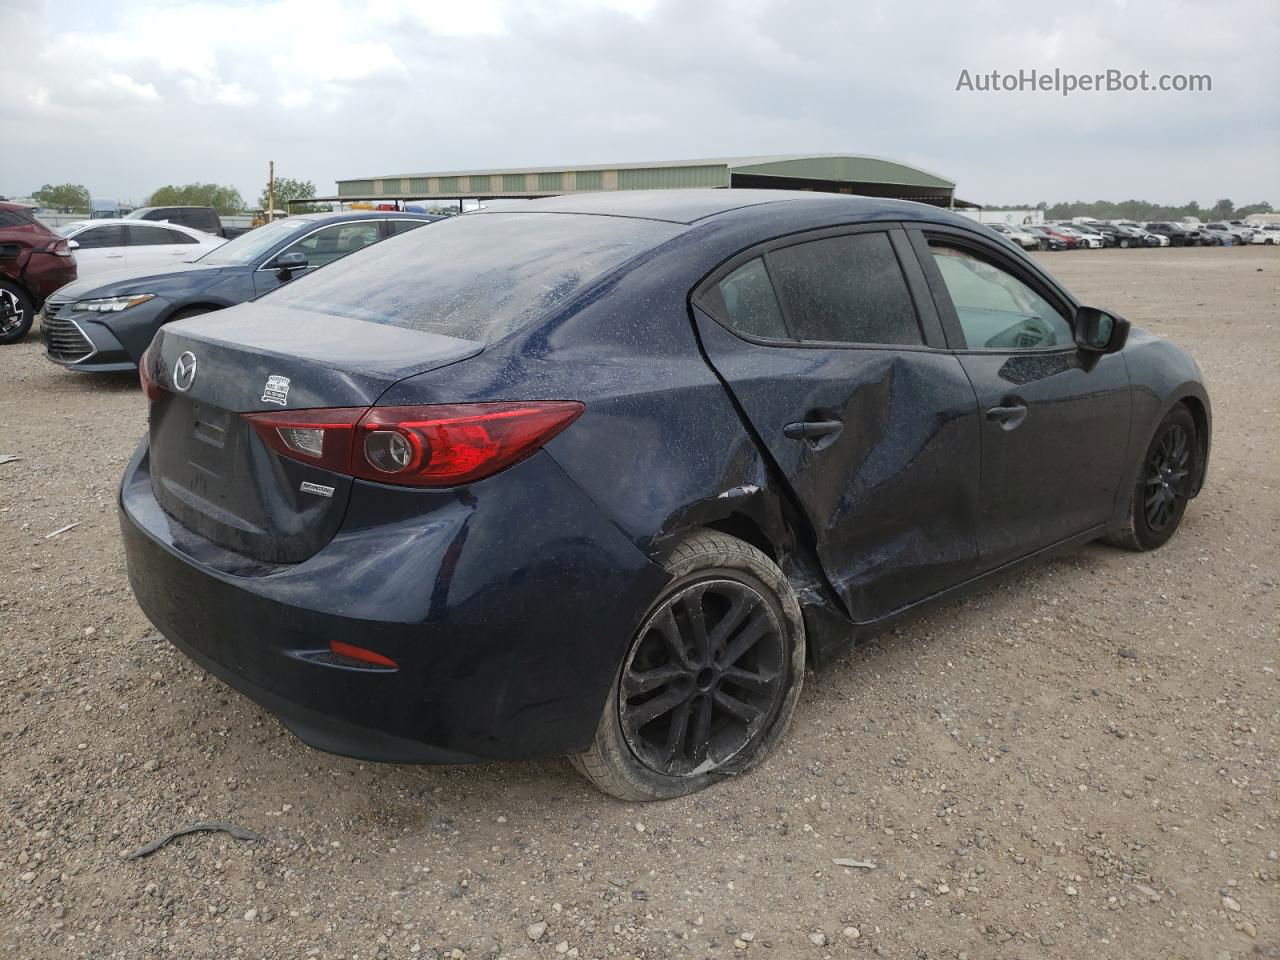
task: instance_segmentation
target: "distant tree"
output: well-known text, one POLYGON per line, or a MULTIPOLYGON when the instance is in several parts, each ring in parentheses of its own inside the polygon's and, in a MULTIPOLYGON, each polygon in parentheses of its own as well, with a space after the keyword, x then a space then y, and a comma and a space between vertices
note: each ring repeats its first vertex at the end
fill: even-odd
POLYGON ((1269 214, 1274 212, 1271 204, 1265 201, 1260 203, 1250 204, 1236 209, 1235 214, 1235 218, 1242 219, 1254 214, 1269 214))
POLYGON ((179 186, 169 185, 159 188, 150 195, 145 202, 145 206, 211 206, 221 214, 236 214, 243 210, 244 202, 239 191, 233 187, 207 183, 193 183, 179 186))
POLYGON ((45 185, 33 193, 33 197, 41 206, 53 208, 64 213, 76 211, 88 211, 91 200, 89 190, 82 185, 68 183, 57 186, 45 185))
POLYGON ((1214 205, 1209 212, 1214 219, 1229 219, 1233 216, 1235 209, 1233 202, 1229 199, 1220 199, 1214 205))
MULTIPOLYGON (((287 206, 288 201, 315 198, 316 188, 312 182, 283 177, 278 177, 274 183, 274 201, 275 209, 289 211, 294 213, 321 212, 328 208, 319 205, 299 204, 295 203, 292 207, 287 206)), ((265 210, 269 207, 269 189, 264 186, 258 205, 265 210)))

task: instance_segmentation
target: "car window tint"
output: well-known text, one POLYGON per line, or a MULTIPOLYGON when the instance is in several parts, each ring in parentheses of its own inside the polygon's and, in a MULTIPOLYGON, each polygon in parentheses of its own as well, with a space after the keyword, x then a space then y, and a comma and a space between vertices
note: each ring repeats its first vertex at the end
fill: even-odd
POLYGON ((173 241, 169 239, 170 231, 162 227, 149 227, 136 224, 126 226, 129 246, 170 245, 173 241))
POLYGON ((411 231, 425 225, 432 221, 420 220, 394 220, 390 222, 392 235, 397 235, 411 231))
POLYGON ((776 297, 762 259, 758 257, 743 265, 719 282, 718 287, 728 322, 736 331, 753 336, 769 338, 787 338, 787 333, 776 297))
POLYGON ((124 246, 126 242, 124 227, 118 224, 113 224, 91 228, 79 233, 73 238, 78 244, 81 249, 89 249, 124 246))
POLYGON ((196 238, 176 230, 170 230, 166 229, 163 233, 167 234, 167 242, 171 244, 195 244, 199 242, 196 238))
POLYGON ((877 344, 922 344, 922 337, 909 292, 887 233, 877 232, 834 237, 782 248, 768 254, 770 272, 776 281, 793 335, 803 340, 877 344))
POLYGON ((932 253, 957 312, 967 345, 971 349, 1037 349, 1075 345, 1071 325, 1059 311, 1030 287, 1003 269, 964 250, 933 242, 932 253))
POLYGON ((306 254, 309 266, 322 266, 378 241, 378 223, 375 219, 360 223, 339 224, 322 229, 287 248, 283 253, 302 252, 306 254))

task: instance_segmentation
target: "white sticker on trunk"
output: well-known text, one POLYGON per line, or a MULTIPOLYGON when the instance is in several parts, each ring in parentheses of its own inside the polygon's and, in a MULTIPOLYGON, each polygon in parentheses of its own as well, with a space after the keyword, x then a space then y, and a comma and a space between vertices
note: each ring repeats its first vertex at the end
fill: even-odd
POLYGON ((301 492, 314 494, 332 499, 335 489, 334 487, 303 481, 300 487, 301 492))
POLYGON ((270 375, 267 379, 261 401, 275 403, 281 405, 286 405, 290 384, 290 378, 278 375, 270 375))

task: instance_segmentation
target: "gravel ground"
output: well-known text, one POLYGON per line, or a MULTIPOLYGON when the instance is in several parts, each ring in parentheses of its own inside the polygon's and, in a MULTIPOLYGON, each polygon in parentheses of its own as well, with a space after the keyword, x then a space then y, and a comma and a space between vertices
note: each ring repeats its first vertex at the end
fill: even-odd
POLYGON ((569 957, 1215 958, 1280 955, 1280 656, 1280 470, 1280 249, 1063 252, 1045 260, 1076 292, 1192 349, 1206 373, 1217 425, 1208 486, 1169 547, 1143 556, 1092 545, 882 637, 809 680, 789 740, 756 773, 687 799, 641 807, 596 794, 564 762, 437 768, 370 765, 310 751, 263 712, 160 642, 132 600, 118 543, 113 493, 146 416, 136 380, 73 376, 45 362, 37 338, 0 349, 0 452, 22 457, 0 469, 0 957, 199 957, 569 957), (211 832, 182 837, 144 860, 123 856, 168 831, 196 820, 226 820, 261 833, 262 843, 211 832), (833 857, 869 861, 872 869, 833 865, 833 857))

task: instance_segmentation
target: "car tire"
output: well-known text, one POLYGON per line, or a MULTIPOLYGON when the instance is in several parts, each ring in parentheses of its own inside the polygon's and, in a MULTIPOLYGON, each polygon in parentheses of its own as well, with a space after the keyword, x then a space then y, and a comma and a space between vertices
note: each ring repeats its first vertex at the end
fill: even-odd
POLYGON ((776 564, 762 551, 730 535, 702 530, 679 541, 662 563, 673 578, 656 600, 633 637, 613 683, 590 748, 570 758, 577 769, 599 789, 618 798, 636 802, 673 798, 699 791, 727 777, 743 773, 758 764, 782 738, 796 708, 804 678, 806 634, 796 594, 776 564))
POLYGON ((29 331, 34 321, 35 307, 30 297, 21 287, 6 281, 0 280, 0 346, 19 342, 29 331))
POLYGON ((1044 239, 1038 240, 1038 246, 1039 250, 1044 251, 1049 250, 1050 246, 1049 240, 1044 239))
POLYGON ((1127 249, 1130 245, 1130 241, 1126 238, 1122 238, 1118 243, 1119 247, 1123 249, 1127 249))
POLYGON ((1104 539, 1112 545, 1136 551, 1145 551, 1161 547, 1173 536, 1181 522, 1199 470, 1199 448, 1195 422, 1186 406, 1179 403, 1162 419, 1149 444, 1131 497, 1125 525, 1104 539))

